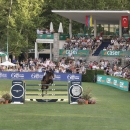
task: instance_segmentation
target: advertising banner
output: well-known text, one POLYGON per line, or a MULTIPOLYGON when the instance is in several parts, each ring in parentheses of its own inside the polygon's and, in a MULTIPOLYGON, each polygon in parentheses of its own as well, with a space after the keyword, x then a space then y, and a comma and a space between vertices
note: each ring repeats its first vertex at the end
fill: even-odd
POLYGON ((130 55, 130 51, 101 51, 101 56, 111 56, 112 57, 117 56, 121 56, 122 57, 123 56, 130 55))
POLYGON ((59 51, 59 55, 66 56, 68 56, 70 53, 74 56, 88 56, 89 54, 89 50, 68 50, 60 49, 59 51))
POLYGON ((109 76, 103 75, 97 75, 97 82, 98 84, 102 84, 114 87, 115 88, 125 91, 129 91, 129 82, 127 81, 121 80, 117 78, 109 76))
MULTIPOLYGON (((0 72, 0 79, 4 79, 19 80, 42 80, 44 73, 40 72, 0 72)), ((80 74, 63 73, 55 73, 54 76, 54 81, 81 81, 82 79, 82 75, 80 74)))

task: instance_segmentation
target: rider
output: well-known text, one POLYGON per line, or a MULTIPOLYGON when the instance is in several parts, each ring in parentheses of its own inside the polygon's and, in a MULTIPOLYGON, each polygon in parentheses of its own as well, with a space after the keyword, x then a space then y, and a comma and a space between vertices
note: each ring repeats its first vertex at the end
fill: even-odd
POLYGON ((50 68, 49 69, 44 71, 43 79, 41 80, 45 80, 46 75, 50 72, 53 73, 55 72, 50 68))

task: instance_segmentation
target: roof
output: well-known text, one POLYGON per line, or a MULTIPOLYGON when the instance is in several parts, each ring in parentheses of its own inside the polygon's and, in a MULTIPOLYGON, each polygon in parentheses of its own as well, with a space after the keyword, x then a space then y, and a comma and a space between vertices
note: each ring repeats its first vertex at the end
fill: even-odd
MULTIPOLYGON (((85 24, 85 17, 89 15, 92 15, 93 21, 94 19, 97 20, 97 24, 119 24, 119 20, 121 19, 121 16, 126 16, 130 16, 130 11, 128 10, 52 10, 52 12, 57 14, 61 16, 72 20, 80 23, 85 24)), ((129 19, 130 22, 130 18, 128 17, 129 19)))

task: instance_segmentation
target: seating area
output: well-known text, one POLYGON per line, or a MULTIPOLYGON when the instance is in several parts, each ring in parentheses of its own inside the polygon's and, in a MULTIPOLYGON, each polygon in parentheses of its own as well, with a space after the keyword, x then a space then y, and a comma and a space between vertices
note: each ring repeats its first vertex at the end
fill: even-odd
POLYGON ((103 41, 92 55, 95 56, 99 56, 100 55, 100 51, 104 49, 105 48, 107 48, 110 43, 110 41, 103 41))
POLYGON ((102 37, 93 38, 89 36, 84 36, 76 37, 78 36, 73 36, 73 37, 69 39, 70 38, 67 38, 63 46, 63 49, 68 50, 90 50, 91 54, 92 53, 94 49, 95 49, 100 45, 102 41, 102 37))

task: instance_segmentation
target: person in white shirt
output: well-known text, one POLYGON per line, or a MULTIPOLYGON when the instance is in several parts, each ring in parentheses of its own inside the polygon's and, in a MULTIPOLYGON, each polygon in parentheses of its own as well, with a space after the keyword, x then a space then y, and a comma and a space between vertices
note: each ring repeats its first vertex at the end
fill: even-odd
POLYGON ((71 50, 68 54, 68 57, 72 57, 73 54, 71 50))
POLYGON ((99 39, 102 43, 102 36, 100 36, 99 39))
POLYGON ((38 28, 36 32, 38 33, 36 34, 42 34, 42 31, 38 28))
POLYGON ((38 72, 42 72, 42 67, 43 66, 39 65, 37 70, 38 72))
POLYGON ((94 64, 93 63, 92 69, 95 70, 96 70, 97 66, 94 64))
POLYGON ((104 47, 103 51, 104 49, 104 51, 108 49, 105 47, 104 47))
POLYGON ((59 73, 60 72, 59 67, 56 66, 54 71, 55 73, 59 73))
POLYGON ((111 43, 109 44, 114 45, 115 40, 112 38, 111 41, 111 43))

